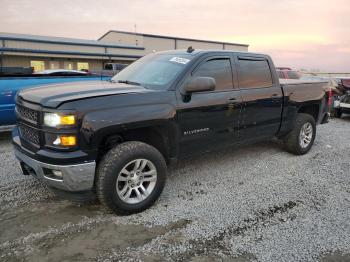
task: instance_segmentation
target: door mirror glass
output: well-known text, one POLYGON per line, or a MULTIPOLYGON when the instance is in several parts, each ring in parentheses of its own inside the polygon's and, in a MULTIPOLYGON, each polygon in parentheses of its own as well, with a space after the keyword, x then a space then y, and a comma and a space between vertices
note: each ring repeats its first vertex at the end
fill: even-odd
POLYGON ((198 92, 211 91, 215 90, 216 82, 214 78, 210 77, 192 77, 188 79, 184 86, 183 90, 185 94, 188 94, 198 92))

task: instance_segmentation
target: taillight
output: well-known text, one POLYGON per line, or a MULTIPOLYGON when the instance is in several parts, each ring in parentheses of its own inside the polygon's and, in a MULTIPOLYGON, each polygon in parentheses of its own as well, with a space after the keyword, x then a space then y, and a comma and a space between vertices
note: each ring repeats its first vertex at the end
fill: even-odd
POLYGON ((330 109, 332 105, 332 101, 333 93, 331 86, 329 89, 328 96, 328 105, 330 109))

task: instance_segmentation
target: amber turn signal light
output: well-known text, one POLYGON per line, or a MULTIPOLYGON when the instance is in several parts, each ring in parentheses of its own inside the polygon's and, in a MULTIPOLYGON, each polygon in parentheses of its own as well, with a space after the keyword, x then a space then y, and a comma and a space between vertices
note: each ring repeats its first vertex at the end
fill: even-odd
POLYGON ((66 115, 68 116, 62 116, 60 117, 60 121, 61 125, 74 125, 75 123, 75 116, 71 115, 66 115))
POLYGON ((55 145, 71 147, 71 146, 75 146, 77 145, 77 141, 76 136, 70 135, 69 136, 65 135, 59 135, 55 141, 52 143, 55 145))

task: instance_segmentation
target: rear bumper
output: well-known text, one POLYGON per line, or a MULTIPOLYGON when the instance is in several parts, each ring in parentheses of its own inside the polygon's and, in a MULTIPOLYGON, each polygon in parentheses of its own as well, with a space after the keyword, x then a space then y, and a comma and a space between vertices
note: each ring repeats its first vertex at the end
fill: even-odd
POLYGON ((19 161, 20 161, 23 173, 27 175, 32 175, 49 186, 58 189, 66 191, 75 192, 87 191, 93 188, 95 173, 96 165, 95 161, 78 164, 70 165, 55 165, 42 162, 36 160, 28 156, 20 151, 19 149, 15 148, 15 155, 19 161), (62 174, 60 176, 55 176, 53 172, 62 174))

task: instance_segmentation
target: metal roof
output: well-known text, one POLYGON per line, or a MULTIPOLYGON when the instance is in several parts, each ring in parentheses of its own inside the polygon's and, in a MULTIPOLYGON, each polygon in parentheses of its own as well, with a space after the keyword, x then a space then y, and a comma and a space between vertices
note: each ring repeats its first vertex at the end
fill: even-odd
POLYGON ((143 36, 148 37, 159 38, 168 39, 172 39, 188 41, 201 42, 218 44, 222 44, 233 45, 249 47, 249 45, 247 44, 243 44, 227 42, 218 41, 206 40, 196 39, 179 37, 169 36, 160 35, 152 34, 138 33, 125 31, 113 30, 109 30, 108 32, 101 36, 98 40, 100 40, 107 35, 112 32, 119 33, 135 35, 143 36))
POLYGON ((94 40, 90 40, 70 38, 59 37, 45 36, 25 34, 21 34, 11 33, 0 32, 0 40, 7 40, 24 41, 44 43, 60 44, 71 45, 81 45, 88 46, 107 47, 118 48, 129 49, 133 49, 144 50, 144 47, 125 45, 118 45, 105 43, 98 41, 94 40))
POLYGON ((126 58, 130 58, 137 59, 143 57, 140 55, 129 55, 121 54, 105 53, 101 53, 81 52, 70 51, 50 50, 39 50, 33 49, 13 48, 1 48, 0 46, 0 52, 6 52, 27 53, 45 54, 66 55, 73 55, 82 56, 101 57, 105 57, 109 58, 111 57, 126 58))

